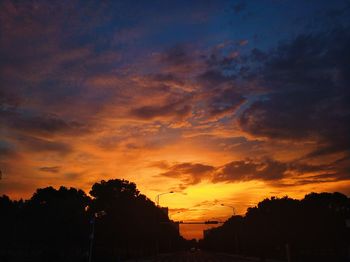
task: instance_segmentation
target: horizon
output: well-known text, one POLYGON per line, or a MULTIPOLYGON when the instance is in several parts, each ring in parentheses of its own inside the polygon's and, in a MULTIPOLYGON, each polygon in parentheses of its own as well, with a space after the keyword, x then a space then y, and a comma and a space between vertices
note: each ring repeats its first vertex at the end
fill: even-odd
MULTIPOLYGON (((144 1, 31 1, 21 2, 6 0, 0 2, 0 148, 0 195, 7 195, 12 199, 29 198, 37 188, 65 186, 79 188, 88 194, 92 185, 98 181, 119 178, 134 182, 142 193, 154 202, 157 195, 173 191, 160 197, 160 205, 169 207, 171 219, 196 221, 217 220, 230 217, 234 209, 237 214, 242 214, 263 199, 273 196, 300 199, 310 192, 339 192, 350 196, 350 4, 348 0, 324 1, 259 0, 253 1, 155 1, 151 3, 144 1)), ((181 232, 189 238, 199 236, 198 226, 190 226, 181 232)))
MULTIPOLYGON (((292 198, 287 195, 281 197, 271 196, 261 199, 255 204, 250 206, 242 213, 237 213, 235 209, 233 214, 231 210, 231 215, 225 217, 221 216, 211 217, 210 221, 217 221, 217 224, 205 224, 201 222, 205 222, 202 218, 192 219, 188 219, 182 220, 175 217, 178 213, 184 212, 177 209, 169 209, 167 214, 170 220, 175 222, 179 222, 179 232, 181 236, 188 240, 196 239, 196 241, 203 240, 204 234, 204 230, 215 228, 226 222, 231 218, 236 216, 240 216, 245 217, 247 212, 248 212, 248 208, 255 208, 259 206, 257 205, 265 200, 276 199, 288 198, 290 199, 301 200, 305 198, 305 196, 312 194, 316 192, 309 192, 301 198, 292 198), (191 224, 188 222, 200 222, 203 224, 191 224)), ((78 188, 61 186, 57 187, 53 187, 48 184, 46 188, 51 187, 56 190, 63 187, 70 189, 82 190, 86 195, 92 199, 95 199, 90 193, 78 188)), ((25 198, 15 199, 9 199, 17 201, 27 201, 31 199, 38 191, 38 190, 43 188, 38 188, 32 193, 31 198, 23 199, 25 198)), ((318 194, 324 193, 329 194, 340 193, 338 192, 317 192, 318 194)), ((156 207, 158 204, 146 195, 145 194, 146 198, 153 202, 156 207)), ((158 208, 168 208, 167 206, 163 206, 159 205, 158 208)), ((144 195, 141 191, 138 193, 144 195)), ((232 206, 224 206, 227 207, 232 208, 232 206)), ((132 181, 127 181, 132 183, 132 181)), ((348 198, 350 196, 346 195, 348 198)), ((223 206, 220 204, 221 208, 223 206)), ((103 181, 99 181, 98 183, 103 181)))

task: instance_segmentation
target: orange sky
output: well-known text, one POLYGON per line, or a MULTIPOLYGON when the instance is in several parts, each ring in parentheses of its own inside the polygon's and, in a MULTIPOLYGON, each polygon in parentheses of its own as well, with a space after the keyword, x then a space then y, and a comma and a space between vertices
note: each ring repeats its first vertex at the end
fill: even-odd
MULTIPOLYGON (((309 192, 338 191, 349 195, 349 158, 349 65, 345 55, 350 42, 349 30, 331 30, 336 25, 348 26, 340 13, 338 22, 324 23, 309 33, 306 18, 304 27, 299 27, 289 21, 298 21, 298 13, 311 19, 336 7, 328 3, 317 4, 324 12, 300 4, 270 3, 262 6, 261 2, 228 8, 226 1, 184 3, 176 1, 168 6, 157 2, 152 8, 142 1, 134 5, 109 2, 82 7, 81 1, 72 1, 68 4, 30 1, 26 4, 5 0, 0 5, 0 107, 0 168, 3 174, 0 184, 0 194, 6 194, 15 199, 30 197, 37 188, 51 186, 79 187, 88 193, 93 183, 114 178, 122 178, 136 183, 141 192, 154 201, 157 194, 172 191, 176 193, 161 196, 160 205, 170 207, 170 219, 187 221, 226 220, 232 213, 232 209, 221 205, 234 206, 236 214, 244 214, 248 207, 253 206, 266 197, 287 195, 299 199, 309 192), (335 47, 333 39, 338 39, 335 47)), ((202 226, 182 226, 183 235, 189 238, 201 238, 202 226)))

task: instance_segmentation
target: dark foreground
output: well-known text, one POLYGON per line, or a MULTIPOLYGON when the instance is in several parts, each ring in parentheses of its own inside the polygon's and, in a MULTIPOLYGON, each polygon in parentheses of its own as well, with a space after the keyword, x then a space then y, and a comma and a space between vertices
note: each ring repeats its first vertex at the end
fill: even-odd
MULTIPOLYGON (((159 255, 158 258, 146 260, 138 260, 139 262, 144 261, 170 262, 243 262, 256 261, 260 261, 259 259, 249 258, 240 257, 231 255, 215 253, 211 253, 203 251, 199 251, 191 252, 187 251, 189 252, 182 252, 174 253, 159 255)), ((264 260, 267 262, 271 262, 274 260, 264 260)), ((133 261, 138 261, 136 260, 130 260, 133 261)))

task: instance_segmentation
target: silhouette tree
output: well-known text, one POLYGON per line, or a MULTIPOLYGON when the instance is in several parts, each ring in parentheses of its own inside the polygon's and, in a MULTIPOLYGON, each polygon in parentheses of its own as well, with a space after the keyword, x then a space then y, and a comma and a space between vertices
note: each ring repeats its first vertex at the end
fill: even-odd
POLYGON ((9 196, 4 195, 0 197, 0 233, 1 231, 0 238, 0 261, 10 261, 11 255, 11 250, 14 248, 13 245, 15 242, 17 233, 16 226, 17 213, 19 208, 19 205, 23 204, 23 201, 18 201, 18 202, 10 200, 9 196))
POLYGON ((91 198, 79 189, 61 187, 57 189, 50 187, 38 189, 29 200, 12 201, 9 197, 5 196, 0 197, 0 261, 87 261, 91 231, 90 219, 95 218, 95 240, 92 248, 95 261, 115 261, 118 257, 125 258, 154 255, 159 252, 174 250, 181 247, 185 242, 174 225, 169 219, 166 213, 138 191, 135 184, 125 180, 115 179, 94 184, 90 192, 91 198))
POLYGON ((170 221, 167 215, 145 196, 138 191, 135 184, 125 180, 115 179, 94 184, 90 193, 93 198, 90 212, 97 214, 96 225, 96 248, 95 257, 115 257, 120 256, 124 257, 143 256, 152 254, 159 251, 176 247, 181 241, 181 237, 170 221))
POLYGON ((266 199, 261 202, 255 207, 248 209, 244 217, 234 216, 227 221, 220 227, 213 229, 206 233, 205 238, 202 242, 203 246, 212 250, 229 252, 257 256, 262 258, 266 257, 285 258, 286 254, 286 245, 290 250, 293 258, 299 261, 343 261, 347 256, 347 250, 350 244, 350 233, 345 224, 345 220, 350 218, 350 213, 349 198, 339 193, 312 193, 307 195, 301 200, 295 200, 287 197, 266 199))
POLYGON ((8 242, 3 250, 7 250, 6 256, 13 261, 20 261, 34 259, 38 261, 78 261, 84 258, 88 239, 88 218, 85 209, 90 200, 83 191, 72 188, 61 187, 57 190, 51 187, 42 189, 38 189, 31 199, 26 201, 11 201, 6 197, 2 197, 0 203, 2 218, 1 224, 7 237, 4 241, 8 242))

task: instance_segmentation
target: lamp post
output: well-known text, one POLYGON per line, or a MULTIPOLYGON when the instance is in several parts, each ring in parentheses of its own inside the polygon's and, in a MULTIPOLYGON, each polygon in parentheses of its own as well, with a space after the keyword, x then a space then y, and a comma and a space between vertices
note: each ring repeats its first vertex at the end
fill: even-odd
POLYGON ((233 214, 233 215, 237 214, 235 212, 235 208, 232 206, 227 205, 223 204, 220 205, 223 206, 227 207, 232 208, 233 214))
MULTIPOLYGON (((159 228, 156 232, 155 247, 155 251, 156 259, 157 261, 157 257, 159 252, 159 238, 158 240, 159 228)), ((160 208, 159 202, 160 198, 161 195, 170 194, 174 193, 174 191, 170 191, 170 192, 161 193, 157 195, 156 194, 155 201, 156 203, 158 208, 160 208)), ((156 218, 155 222, 156 228, 158 228, 157 221, 157 217, 154 218, 156 218)), ((168 217, 168 214, 167 215, 168 217)))
MULTIPOLYGON (((95 229, 96 219, 106 215, 106 212, 102 211, 98 212, 94 212, 90 220, 91 228, 90 241, 88 256, 88 262, 91 262, 92 260, 92 254, 94 242, 95 234, 95 229)), ((86 210, 87 212, 89 208, 87 206, 86 210)))
POLYGON ((95 225, 97 214, 95 213, 93 213, 93 215, 91 219, 90 220, 91 228, 90 241, 88 257, 88 262, 91 262, 92 260, 92 254, 93 246, 95 231, 95 225))
POLYGON ((155 199, 156 201, 157 206, 159 207, 159 203, 160 197, 161 195, 170 194, 174 193, 174 191, 172 191, 163 193, 157 195, 155 199))
MULTIPOLYGON (((238 232, 234 232, 235 245, 235 249, 237 254, 239 253, 239 245, 238 232)), ((223 206, 227 207, 232 208, 233 216, 235 216, 235 209, 234 207, 229 205, 221 204, 221 206, 223 206)))

